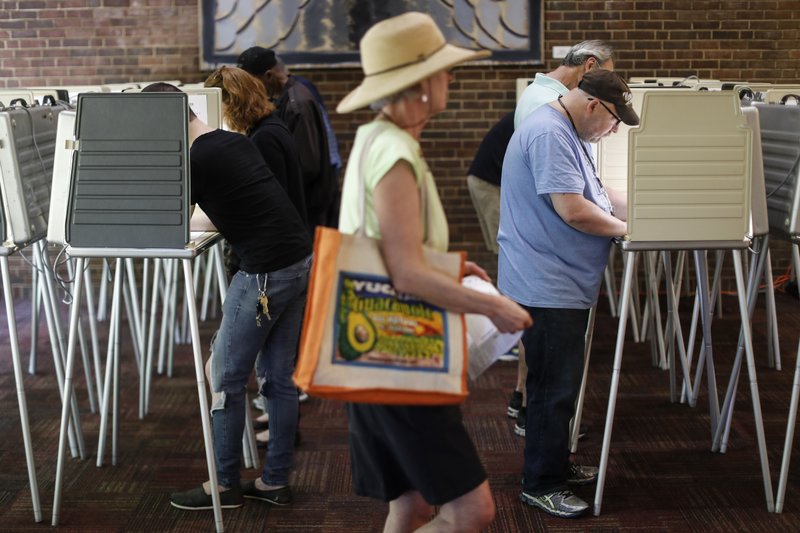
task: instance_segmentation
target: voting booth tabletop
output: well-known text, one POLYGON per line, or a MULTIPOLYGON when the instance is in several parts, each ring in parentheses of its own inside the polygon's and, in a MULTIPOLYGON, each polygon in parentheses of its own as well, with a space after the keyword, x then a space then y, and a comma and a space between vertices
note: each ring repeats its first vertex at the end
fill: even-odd
MULTIPOLYGON (((513 433, 513 421, 506 417, 506 403, 516 378, 516 362, 498 362, 471 385, 471 394, 462 408, 466 426, 486 467, 498 510, 491 532, 556 532, 589 531, 620 532, 787 532, 800 530, 800 459, 790 466, 784 513, 775 515, 766 511, 746 376, 741 377, 727 454, 711 453, 707 389, 703 384, 696 408, 669 401, 669 374, 652 366, 650 344, 627 341, 625 348, 602 514, 570 520, 554 518, 522 504, 518 499, 524 440, 513 433)), ((47 523, 52 503, 61 405, 45 325, 38 334, 38 374, 25 374, 24 382, 30 416, 32 439, 45 521, 34 523, 6 327, 0 330, 0 532, 189 532, 214 530, 212 511, 189 512, 170 507, 168 494, 196 486, 207 477, 191 345, 176 347, 174 377, 156 376, 153 381, 149 413, 143 420, 138 417, 138 372, 127 328, 122 331, 120 419, 117 465, 95 466, 99 417, 89 411, 82 367, 76 369, 76 387, 88 457, 84 460, 67 458, 60 523, 55 529, 47 523)), ((301 405, 300 438, 290 479, 296 502, 283 508, 248 499, 242 508, 223 511, 225 530, 233 532, 380 532, 388 505, 352 494, 345 408, 341 403, 313 398, 301 405)), ((780 467, 800 331, 800 301, 780 291, 776 294, 783 371, 767 368, 764 304, 758 306, 753 323, 754 344, 769 459, 774 481, 780 467)), ((590 430, 578 446, 577 459, 581 464, 598 464, 618 321, 609 315, 607 301, 600 297, 583 417, 590 430)), ((726 383, 737 344, 739 323, 735 297, 723 296, 723 315, 714 319, 714 351, 718 384, 726 383)), ((31 342, 29 301, 18 301, 16 306, 21 351, 26 364, 31 342)), ((206 355, 216 319, 201 323, 201 336, 206 355)), ((591 504, 595 487, 576 487, 575 493, 591 504)), ((681 313, 691 313, 691 299, 681 300, 681 313)), ((243 478, 257 477, 253 470, 242 470, 243 478)))

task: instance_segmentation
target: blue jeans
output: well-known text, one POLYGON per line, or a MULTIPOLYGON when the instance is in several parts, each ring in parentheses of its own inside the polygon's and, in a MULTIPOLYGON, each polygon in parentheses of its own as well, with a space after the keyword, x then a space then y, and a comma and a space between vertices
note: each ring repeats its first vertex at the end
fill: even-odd
POLYGON ((583 369, 585 334, 590 310, 572 309, 535 308, 526 307, 534 322, 532 327, 525 331, 522 338, 528 369, 526 382, 527 406, 525 457, 523 485, 526 492, 537 496, 566 488, 569 463, 569 424, 575 412, 575 404, 579 392, 583 369))
POLYGON ((312 255, 284 269, 264 274, 254 274, 238 271, 233 278, 223 306, 223 318, 212 348, 211 369, 212 405, 211 409, 215 456, 219 484, 226 487, 239 486, 243 434, 246 413, 245 388, 255 364, 260 394, 268 398, 268 410, 270 423, 270 437, 261 479, 268 485, 286 485, 291 464, 298 417, 298 396, 292 377, 304 311, 312 255), (256 322, 256 308, 260 289, 265 288, 268 299, 268 309, 271 319, 262 316, 260 327, 256 322))

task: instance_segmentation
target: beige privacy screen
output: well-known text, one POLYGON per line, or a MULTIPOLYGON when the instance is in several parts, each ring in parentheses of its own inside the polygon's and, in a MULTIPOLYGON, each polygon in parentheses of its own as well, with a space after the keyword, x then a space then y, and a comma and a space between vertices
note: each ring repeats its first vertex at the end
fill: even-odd
POLYGON ((732 91, 718 92, 645 92, 642 103, 641 124, 629 132, 628 234, 631 241, 742 241, 748 232, 752 149, 751 132, 741 111, 736 93, 732 91))

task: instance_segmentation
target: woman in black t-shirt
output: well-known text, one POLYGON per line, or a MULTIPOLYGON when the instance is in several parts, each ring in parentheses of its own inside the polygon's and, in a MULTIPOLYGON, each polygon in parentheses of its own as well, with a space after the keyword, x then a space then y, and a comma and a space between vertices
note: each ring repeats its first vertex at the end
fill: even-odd
MULTIPOLYGON (((303 220, 308 225, 308 215, 305 201, 299 153, 291 133, 282 120, 274 113, 275 107, 268 99, 260 82, 253 76, 241 69, 224 66, 213 72, 205 82, 205 87, 217 87, 222 90, 223 114, 228 127, 234 131, 244 133, 255 143, 264 159, 287 194, 303 220)), ((313 228, 309 228, 309 233, 313 235, 313 228)))
MULTIPOLYGON (((285 506, 293 500, 288 480, 298 419, 298 397, 292 376, 307 292, 312 246, 305 224, 254 144, 241 134, 211 128, 190 112, 189 132, 191 165, 191 202, 200 206, 213 224, 229 242, 240 260, 240 268, 233 277, 223 304, 223 317, 213 344, 208 369, 212 393, 211 412, 218 487, 212 488, 208 482, 194 489, 172 494, 169 501, 177 508, 193 510, 211 509, 211 490, 218 489, 223 508, 240 507, 245 497, 285 506), (264 468, 259 478, 240 483, 242 441, 245 419, 245 389, 254 366, 260 393, 268 399, 271 435, 264 468)), ((144 88, 145 92, 179 91, 175 87, 161 83, 144 88)))

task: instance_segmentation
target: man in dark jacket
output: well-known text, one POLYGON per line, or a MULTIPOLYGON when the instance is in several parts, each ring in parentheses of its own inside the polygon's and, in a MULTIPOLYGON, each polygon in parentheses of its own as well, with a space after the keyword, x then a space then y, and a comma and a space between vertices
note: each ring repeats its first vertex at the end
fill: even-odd
POLYGON ((298 81, 292 77, 285 65, 272 51, 261 47, 252 47, 241 54, 238 59, 238 66, 261 80, 268 96, 275 104, 277 115, 286 123, 294 138, 300 155, 307 211, 309 215, 309 224, 312 228, 318 225, 335 227, 338 220, 338 203, 336 170, 331 164, 328 139, 321 109, 310 91, 298 81))

